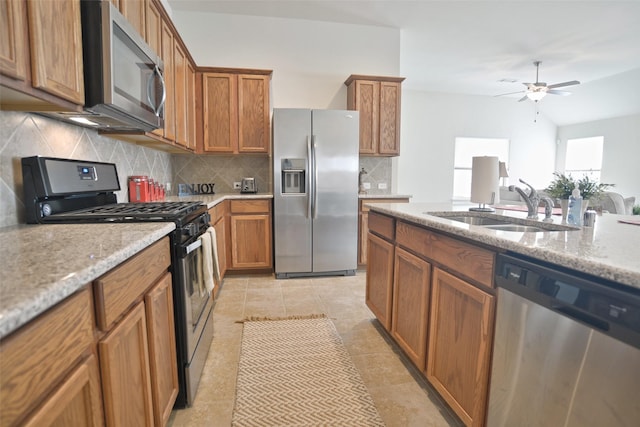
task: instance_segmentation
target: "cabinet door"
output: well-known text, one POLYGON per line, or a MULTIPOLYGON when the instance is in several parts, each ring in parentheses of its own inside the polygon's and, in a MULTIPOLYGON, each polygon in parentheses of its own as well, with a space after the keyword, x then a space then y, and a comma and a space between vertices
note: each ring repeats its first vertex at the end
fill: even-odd
POLYGON ((152 396, 155 420, 157 425, 166 425, 170 415, 178 393, 178 380, 172 292, 171 279, 171 274, 167 273, 160 281, 145 297, 146 320, 148 329, 149 357, 152 386, 152 396))
POLYGON ((160 56, 162 53, 162 27, 163 21, 161 13, 156 4, 153 0, 148 0, 147 4, 147 8, 145 13, 146 25, 145 27, 146 31, 145 39, 150 47, 160 56))
POLYGON ((376 154, 379 128, 378 120, 379 114, 380 82, 361 80, 355 81, 355 104, 354 109, 359 111, 360 119, 360 154, 376 154))
POLYGON ((429 297, 431 273, 431 264, 398 247, 395 254, 392 319, 391 333, 399 345, 413 362, 421 371, 425 369, 429 297))
POLYGON ((216 232, 217 245, 218 253, 218 259, 219 267, 221 278, 223 278, 225 274, 227 269, 226 244, 226 221, 224 216, 215 223, 214 228, 216 232))
POLYGON ((270 149, 270 124, 269 87, 270 77, 262 75, 238 75, 238 151, 241 153, 269 153, 270 149))
POLYGON ((237 91, 237 76, 233 74, 217 73, 203 73, 203 152, 212 152, 232 153, 237 151, 238 139, 238 114, 237 91))
POLYGON ((387 330, 391 329, 392 290, 393 284, 394 250, 394 245, 370 233, 368 234, 368 251, 366 283, 366 291, 365 302, 369 308, 380 322, 387 330))
POLYGON ((400 83, 390 82, 380 82, 379 129, 378 153, 382 155, 399 155, 400 133, 400 121, 401 89, 400 83))
POLYGON ((251 214, 249 215, 231 215, 231 221, 232 267, 237 269, 248 268, 271 268, 272 264, 271 249, 271 214, 251 214))
POLYGON ((162 30, 162 58, 164 65, 164 76, 166 92, 166 97, 164 109, 165 114, 164 137, 175 142, 175 103, 174 62, 174 38, 173 33, 169 25, 163 21, 162 30))
POLYGON ((62 384, 28 420, 22 425, 26 427, 83 427, 87 426, 96 427, 104 425, 102 402, 102 397, 100 391, 100 377, 96 358, 92 355, 82 362, 67 378, 62 384))
POLYGON ((25 0, 2 0, 0 3, 0 73, 19 80, 26 80, 29 58, 28 45, 28 41, 25 0))
POLYGON ((187 121, 187 147, 193 150, 196 148, 196 106, 195 101, 196 97, 195 88, 195 80, 196 76, 195 65, 190 61, 187 62, 187 91, 186 95, 187 121))
POLYGON ((488 390, 488 378, 493 332, 494 297, 484 292, 472 285, 438 268, 434 268, 426 373, 427 378, 467 426, 478 426, 483 424, 488 390))
POLYGON ((84 105, 84 87, 82 41, 79 0, 66 0, 62 1, 28 1, 28 24, 30 36, 31 62, 33 86, 54 95, 80 105, 84 105))
POLYGON ((140 36, 144 39, 146 36, 146 0, 124 0, 119 3, 121 13, 127 20, 137 31, 140 36))
POLYGON ((362 265, 367 264, 367 254, 368 232, 368 211, 361 211, 359 215, 360 219, 359 224, 359 240, 358 263, 362 265))
POLYGON ((174 84, 175 128, 176 132, 175 139, 176 143, 184 147, 188 147, 188 130, 187 99, 187 59, 184 48, 176 40, 174 54, 174 84))
POLYGON ((127 315, 120 322, 98 345, 102 378, 102 388, 104 400, 106 422, 107 426, 121 426, 125 425, 150 426, 154 424, 151 389, 147 332, 144 304, 140 303, 127 315))

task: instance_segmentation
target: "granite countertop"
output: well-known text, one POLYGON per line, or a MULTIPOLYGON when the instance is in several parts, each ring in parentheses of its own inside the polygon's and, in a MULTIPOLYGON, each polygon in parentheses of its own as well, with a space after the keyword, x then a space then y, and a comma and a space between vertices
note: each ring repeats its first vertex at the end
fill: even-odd
POLYGON ((166 198, 166 201, 202 201, 203 204, 206 204, 208 209, 209 209, 221 202, 225 200, 237 200, 273 198, 273 194, 264 192, 260 193, 224 193, 208 195, 177 196, 171 196, 166 198))
POLYGON ((157 223, 138 223, 22 225, 0 228, 0 247, 4 261, 0 281, 0 339, 92 281, 171 232, 176 228, 174 223, 157 223))
MULTIPOLYGON (((455 235, 480 242, 483 244, 525 255, 626 285, 640 289, 640 256, 638 243, 640 242, 640 226, 618 222, 619 219, 639 219, 631 216, 606 214, 596 217, 595 227, 584 227, 575 231, 522 232, 498 231, 430 215, 426 212, 434 212, 458 210, 468 212, 468 206, 457 206, 449 204, 409 203, 398 204, 394 203, 386 204, 372 203, 369 209, 455 235)), ((517 218, 526 218, 526 212, 520 212, 497 209, 494 213, 517 218)), ((559 223, 560 217, 554 216, 554 222, 559 223)))
POLYGON ((404 198, 409 199, 413 196, 409 195, 395 194, 363 194, 359 193, 358 196, 359 199, 406 199, 404 198))
MULTIPOLYGON (((175 223, 146 223, 70 224, 24 225, 0 228, 0 248, 4 260, 2 273, 0 277, 0 338, 4 337, 124 261, 173 231, 175 223)), ((199 201, 211 208, 225 199, 262 199, 274 197, 269 193, 244 194, 238 193, 199 195, 185 197, 169 196, 166 201, 199 201)))

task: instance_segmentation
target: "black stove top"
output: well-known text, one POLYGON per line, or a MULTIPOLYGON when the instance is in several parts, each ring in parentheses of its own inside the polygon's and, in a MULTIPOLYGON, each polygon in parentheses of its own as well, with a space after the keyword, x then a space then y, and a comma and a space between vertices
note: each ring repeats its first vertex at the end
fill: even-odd
POLYGON ((152 202, 148 203, 121 203, 105 205, 65 212, 56 213, 47 217, 47 221, 76 222, 132 222, 139 221, 150 222, 154 221, 161 222, 173 222, 183 220, 194 215, 198 215, 206 211, 206 207, 199 202, 152 202))

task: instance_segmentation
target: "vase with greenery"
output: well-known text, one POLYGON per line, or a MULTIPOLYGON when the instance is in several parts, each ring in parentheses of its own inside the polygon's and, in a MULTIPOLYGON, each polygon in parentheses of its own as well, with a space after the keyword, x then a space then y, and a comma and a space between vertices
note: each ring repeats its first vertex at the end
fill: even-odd
POLYGON ((591 180, 588 175, 584 175, 582 178, 578 179, 577 184, 581 195, 583 199, 588 200, 593 198, 597 198, 601 193, 610 187, 614 187, 614 184, 599 183, 595 180, 591 180))
POLYGON ((550 197, 563 200, 568 200, 571 195, 574 188, 575 188, 576 184, 570 174, 566 175, 558 172, 553 172, 554 178, 550 184, 545 190, 549 195, 550 197))

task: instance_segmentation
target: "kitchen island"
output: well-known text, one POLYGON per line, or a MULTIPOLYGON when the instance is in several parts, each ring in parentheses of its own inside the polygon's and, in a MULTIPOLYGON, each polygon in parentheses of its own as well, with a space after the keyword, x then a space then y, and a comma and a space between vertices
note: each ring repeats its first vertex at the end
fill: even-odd
MULTIPOLYGON (((606 214, 597 217, 594 227, 583 227, 579 230, 562 232, 518 232, 493 230, 427 214, 452 211, 468 212, 468 206, 459 206, 448 204, 415 203, 401 204, 376 204, 369 205, 371 210, 400 219, 502 250, 511 251, 560 266, 590 274, 597 277, 640 289, 640 226, 618 222, 622 219, 636 219, 640 217, 606 214)), ((513 211, 497 209, 495 213, 509 217, 526 218, 526 212, 513 211)), ((554 222, 559 223, 559 216, 553 216, 554 222)))
MULTIPOLYGON (((468 211, 468 205, 405 203, 380 204, 373 203, 369 205, 369 253, 367 274, 366 303, 380 323, 409 359, 467 426, 485 426, 496 319, 496 308, 502 299, 494 279, 495 274, 504 274, 497 263, 504 254, 518 255, 530 261, 561 269, 567 277, 589 277, 597 283, 618 290, 624 289, 628 295, 640 296, 640 264, 637 254, 637 245, 640 240, 640 226, 617 222, 634 218, 615 215, 598 216, 594 227, 570 228, 555 219, 555 228, 566 227, 567 231, 539 231, 552 226, 536 222, 538 230, 521 226, 533 224, 526 221, 526 212, 499 209, 493 214, 468 211), (474 224, 487 223, 491 220, 520 225, 506 226, 501 230, 474 224), (474 217, 463 222, 450 219, 455 216, 474 217)), ((512 271, 517 280, 529 278, 512 271)))

